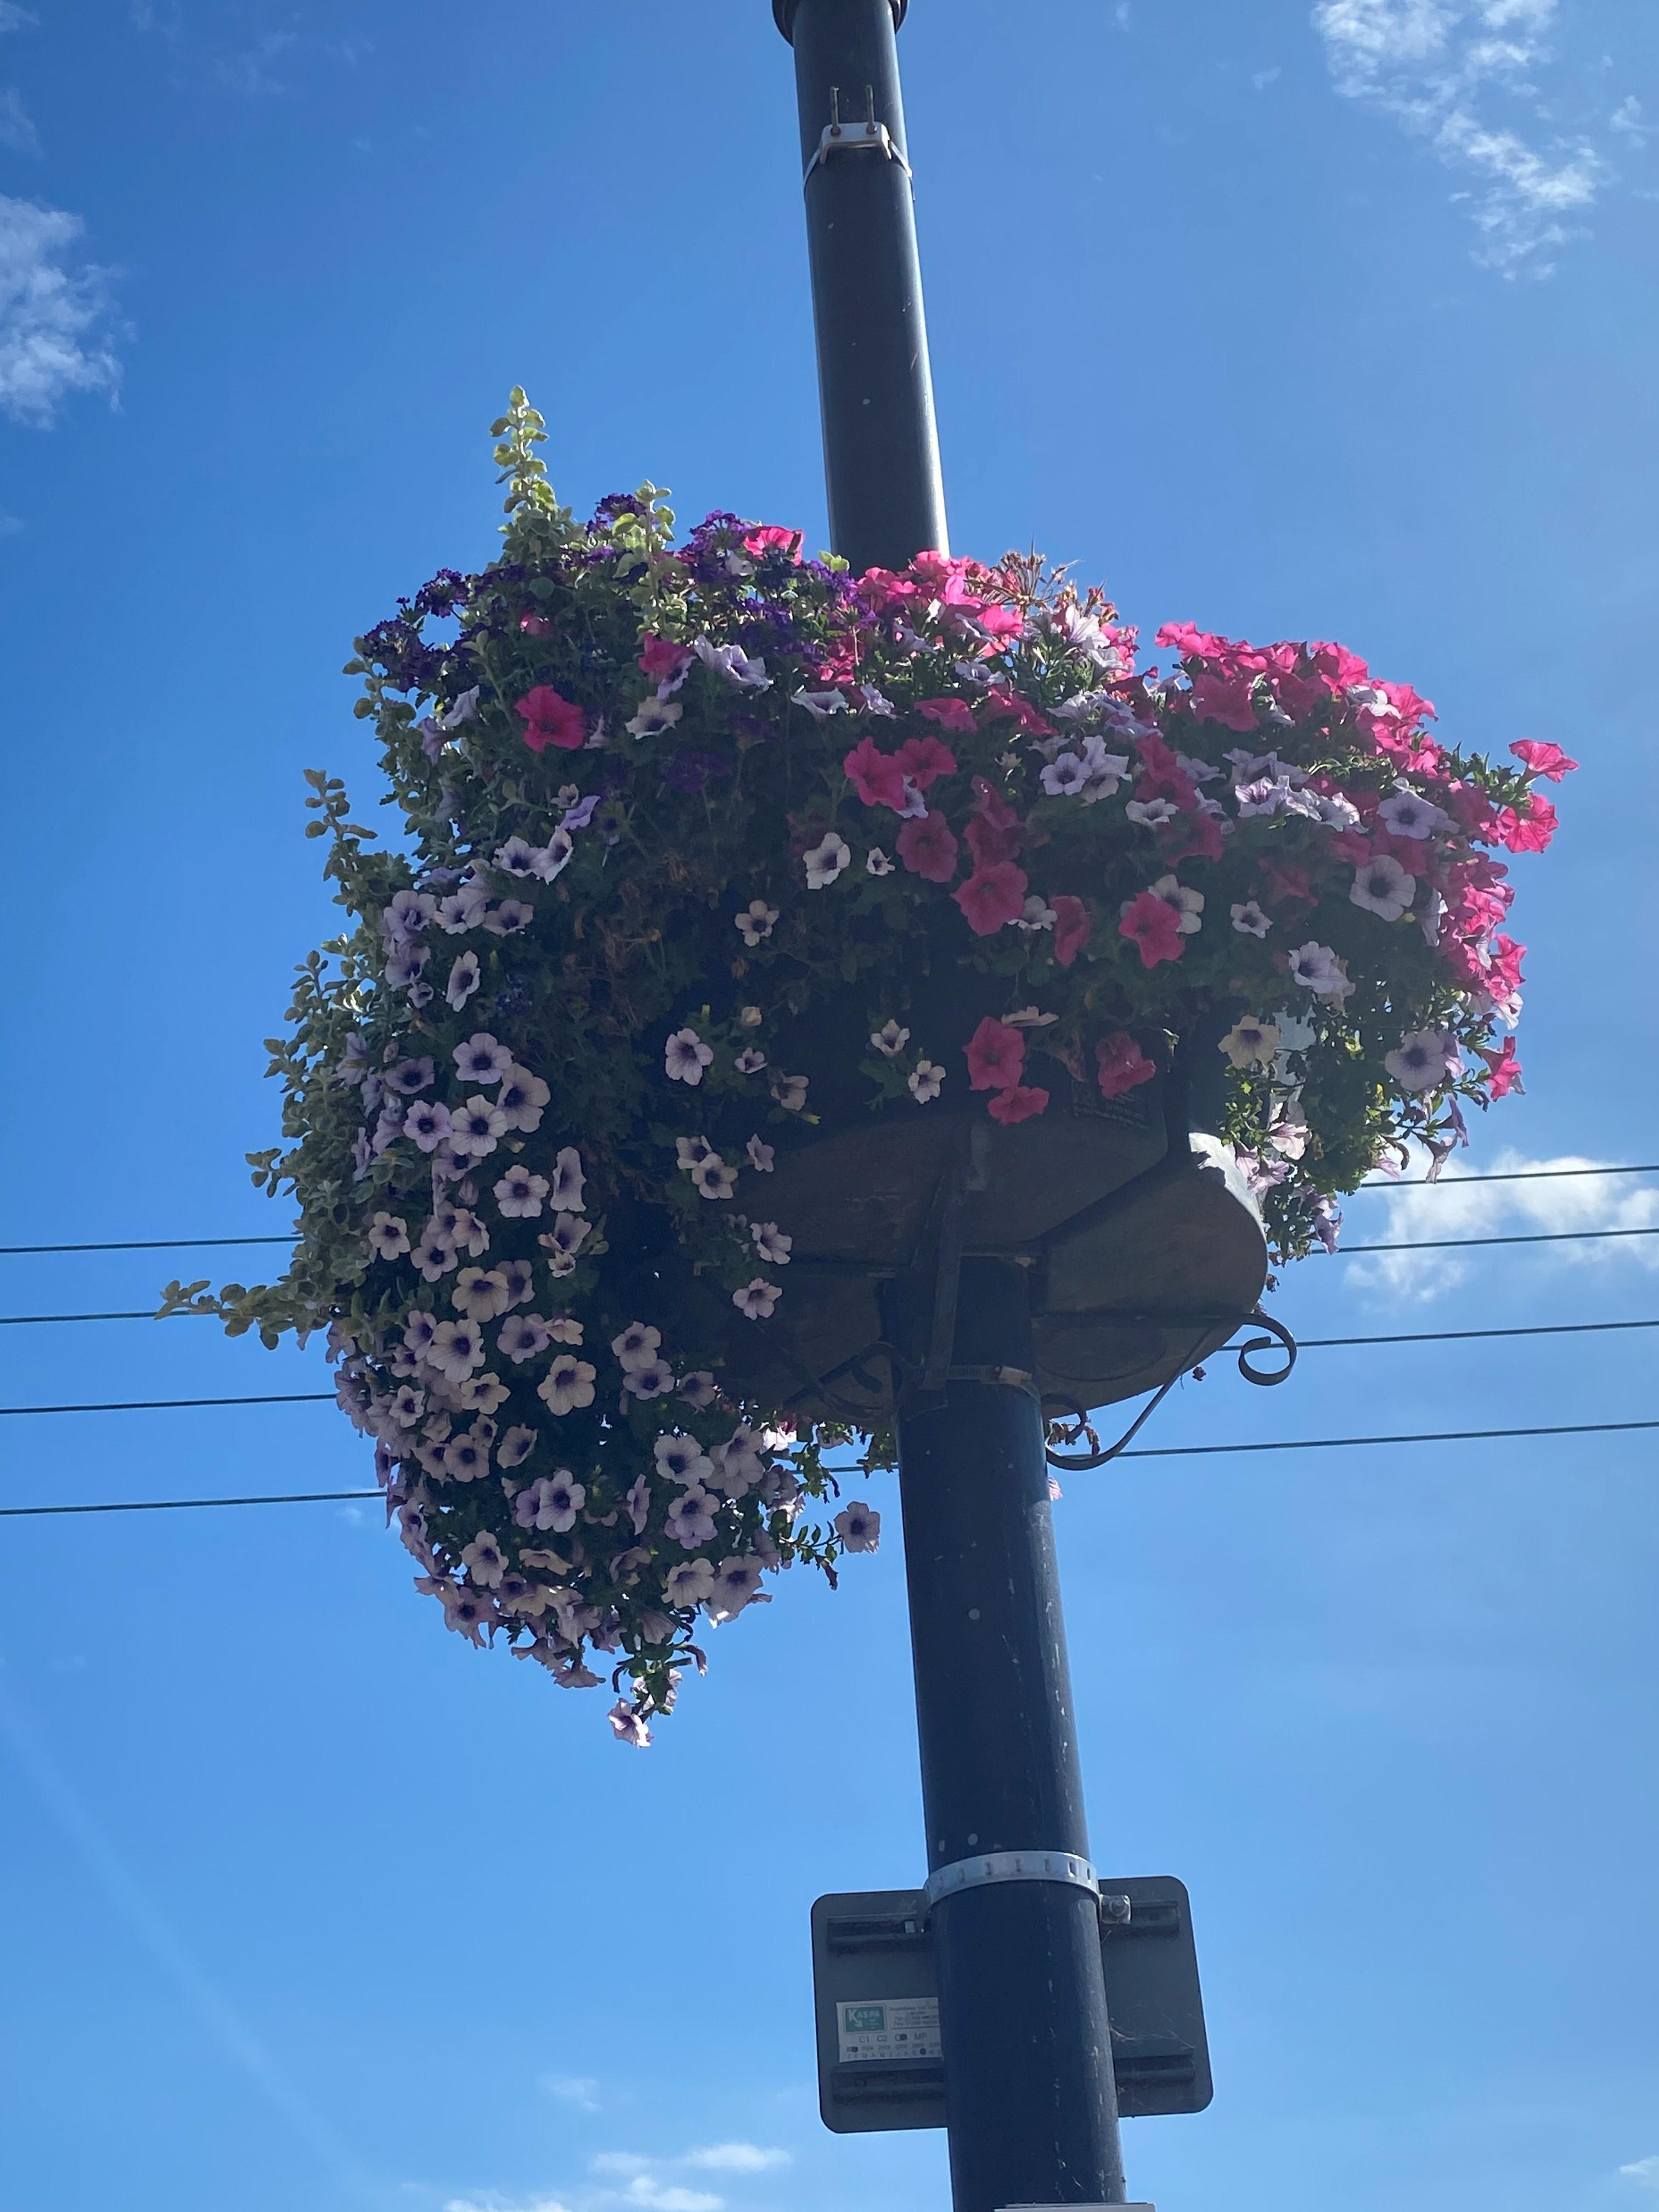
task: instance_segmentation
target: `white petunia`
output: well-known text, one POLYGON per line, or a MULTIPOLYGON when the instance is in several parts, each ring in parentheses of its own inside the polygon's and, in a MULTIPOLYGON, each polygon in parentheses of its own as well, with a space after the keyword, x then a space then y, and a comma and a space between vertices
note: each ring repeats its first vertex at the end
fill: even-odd
POLYGON ((1050 796, 1071 796, 1082 793, 1089 781, 1088 770, 1080 757, 1068 750, 1058 754, 1042 771, 1041 781, 1044 792, 1050 796))
POLYGON ((555 1358, 542 1382, 538 1387, 537 1395, 556 1416, 564 1416, 574 1409, 586 1407, 593 1403, 596 1370, 591 1364, 576 1359, 573 1354, 562 1353, 555 1358))
POLYGON ((551 1204, 560 1212, 585 1212, 584 1195, 585 1177, 580 1155, 575 1147, 565 1146, 556 1152, 550 1184, 551 1204))
POLYGON ((1401 789, 1393 796, 1383 801, 1378 810, 1379 818, 1393 835, 1413 840, 1425 840, 1439 830, 1450 826, 1451 817, 1438 807, 1408 789, 1401 789))
POLYGON ((736 1055, 733 1063, 737 1072, 744 1075, 757 1073, 764 1070, 768 1064, 766 1054, 757 1048, 749 1047, 736 1055))
POLYGON ((1293 980, 1320 996, 1339 1000, 1346 998, 1355 988, 1348 979, 1346 963, 1334 954, 1333 949, 1311 940, 1290 953, 1289 971, 1293 980))
POLYGON ((1264 939, 1272 926, 1271 921, 1255 900, 1232 903, 1230 909, 1232 927, 1237 932, 1264 939))
POLYGON ((1153 896, 1159 897, 1175 910, 1182 935, 1195 934, 1201 927, 1201 916, 1206 902, 1204 895, 1180 884, 1173 874, 1167 874, 1153 883, 1150 888, 1153 896))
POLYGON ((522 1528, 562 1534, 572 1528, 587 1496, 585 1486, 575 1480, 570 1471, 563 1468, 552 1475, 538 1477, 518 1494, 514 1502, 514 1518, 522 1528))
POLYGON ((550 1188, 547 1179, 533 1174, 522 1164, 514 1164, 492 1188, 501 1213, 507 1218, 532 1218, 539 1216, 550 1188))
POLYGON ((454 1048, 452 1055, 461 1083, 489 1087, 498 1084, 510 1072, 514 1065, 513 1054, 488 1032, 478 1032, 454 1048))
POLYGON ((374 1256, 383 1261, 392 1261, 410 1251, 410 1245, 405 1220, 380 1210, 374 1215, 367 1233, 367 1241, 374 1256))
POLYGON ((489 1453, 488 1448, 470 1432, 452 1437, 442 1448, 438 1460, 444 1474, 452 1480, 465 1482, 483 1479, 489 1471, 489 1453))
POLYGON ((666 1534, 687 1551, 711 1540, 715 1531, 713 1513, 719 1501, 700 1486, 687 1490, 670 1504, 666 1516, 666 1534))
POLYGON ((1462 1064, 1455 1038, 1444 1029, 1406 1033, 1398 1047, 1385 1056, 1384 1067, 1404 1091, 1419 1093, 1438 1086, 1449 1074, 1461 1072, 1462 1064))
POLYGON ((805 1108, 809 1084, 808 1077, 788 1075, 775 1072, 769 1086, 772 1098, 785 1111, 798 1112, 805 1108))
POLYGON ((807 850, 803 855, 808 888, 816 890, 832 884, 850 863, 852 852, 843 839, 833 831, 828 831, 816 846, 807 850))
POLYGON ((1141 826, 1154 827, 1163 825, 1176 818, 1178 810, 1170 801, 1160 798, 1147 801, 1131 800, 1126 805, 1125 812, 1127 819, 1141 826))
POLYGON ((507 1070, 497 1096, 497 1109, 504 1115, 506 1128, 522 1133, 533 1133, 539 1127, 550 1095, 548 1085, 521 1066, 516 1064, 507 1070))
POLYGON ((506 1469, 515 1468, 529 1457, 538 1441, 537 1431, 529 1426, 515 1425, 508 1430, 501 1440, 496 1451, 497 1464, 506 1469))
POLYGON ((877 1052, 890 1059, 896 1057, 908 1041, 911 1032, 908 1028, 901 1026, 890 1018, 879 1030, 872 1034, 869 1042, 877 1052))
POLYGON ((700 1038, 696 1031, 688 1027, 672 1034, 665 1042, 665 1066, 667 1077, 695 1087, 702 1082, 703 1070, 713 1062, 714 1050, 700 1038))
POLYGON ((1273 1024, 1249 1018, 1241 1018, 1219 1042, 1219 1048, 1235 1068, 1268 1066, 1274 1059, 1281 1042, 1280 1031, 1273 1024))
POLYGON ((579 1346, 583 1343, 585 1334, 582 1324, 566 1314, 554 1316, 550 1322, 550 1331, 555 1341, 566 1345, 579 1346))
POLYGON ((417 1101, 406 1110, 402 1133, 410 1138, 422 1152, 432 1153, 450 1135, 451 1118, 447 1107, 434 1101, 417 1101))
POLYGON ((568 829, 562 825, 554 830, 544 847, 536 848, 532 856, 532 872, 538 879, 545 883, 552 883, 569 862, 576 848, 568 829))
POLYGON ((593 1226, 583 1216, 561 1212, 555 1218, 552 1228, 539 1237, 538 1243, 550 1255, 550 1271, 556 1279, 574 1273, 575 1256, 593 1226))
POLYGON ((735 1188, 736 1174, 715 1154, 711 1153, 698 1162, 690 1171, 691 1181, 700 1195, 708 1200, 720 1200, 730 1199, 735 1188))
POLYGON ((428 1364, 451 1382, 458 1383, 483 1364, 486 1355, 481 1329, 474 1320, 438 1322, 424 1356, 428 1364))
POLYGON ((710 1619, 717 1623, 732 1619, 750 1603, 767 1601, 758 1587, 763 1568, 757 1559, 732 1557, 722 1561, 715 1572, 714 1588, 704 1606, 710 1619))
POLYGON ((675 1378, 672 1369, 664 1358, 653 1357, 629 1369, 624 1373, 623 1386, 628 1393, 642 1401, 649 1401, 668 1395, 675 1388, 675 1378))
POLYGON ((753 948, 769 937, 780 917, 780 910, 757 898, 734 917, 734 924, 748 946, 753 948))
POLYGON ((505 1277, 497 1270, 485 1271, 475 1266, 462 1270, 452 1291, 452 1304, 471 1320, 483 1322, 494 1319, 507 1311, 511 1299, 505 1277))
POLYGON ((514 1315, 505 1322, 497 1340, 498 1347, 502 1356, 520 1364, 545 1350, 552 1340, 546 1322, 539 1316, 531 1313, 514 1315))
POLYGON ((487 915, 483 925, 487 931, 498 936, 519 933, 534 919, 534 908, 524 901, 509 898, 503 900, 487 915))
POLYGON ((693 640, 692 649, 707 667, 725 677, 739 688, 757 692, 771 687, 772 678, 767 675, 764 657, 747 655, 738 645, 732 644, 716 646, 705 636, 693 640))
POLYGON ((634 1322, 611 1340, 610 1349, 625 1372, 655 1359, 662 1340, 659 1330, 641 1322, 634 1322))
POLYGON ((867 854, 865 865, 866 872, 873 878, 883 878, 894 872, 895 864, 880 848, 872 848, 867 854))
POLYGON ((480 926, 488 909, 490 896, 488 884, 475 881, 465 884, 440 902, 435 915, 446 933, 462 934, 480 926))
POLYGON ((463 1409, 474 1411, 487 1416, 496 1412, 510 1395, 507 1389, 493 1372, 471 1376, 454 1389, 455 1402, 463 1409))
POLYGON ((810 692, 803 688, 791 696, 792 703, 801 707, 816 720, 821 723, 836 713, 848 711, 848 702, 838 688, 810 692))
POLYGON ((739 1312, 750 1320, 769 1318, 782 1294, 780 1286, 769 1284, 759 1279, 754 1279, 749 1284, 732 1293, 732 1301, 739 1312))
POLYGON ((701 1559, 687 1560, 672 1569, 664 1580, 664 1595, 668 1603, 676 1607, 698 1607, 712 1594, 714 1582, 714 1568, 709 1561, 701 1559))
POLYGON ((922 1057, 908 1079, 908 1088, 917 1103, 928 1103, 939 1097, 945 1074, 945 1069, 922 1057))
POLYGON ((529 877, 535 873, 536 850, 522 836, 515 835, 508 839, 492 856, 492 866, 499 871, 518 877, 529 877))
POLYGON ((461 1158, 484 1158, 495 1150, 508 1125, 507 1116, 495 1103, 481 1093, 470 1097, 464 1106, 452 1110, 449 1140, 452 1152, 461 1158))
POLYGON ((781 1232, 775 1222, 751 1224, 750 1235, 759 1256, 764 1263, 779 1266, 788 1264, 793 1244, 793 1237, 781 1232))
POLYGON ((861 1501, 854 1500, 835 1518, 834 1526, 845 1550, 850 1553, 873 1553, 878 1550, 881 1516, 878 1511, 861 1501))
POLYGON ((704 1410, 714 1403, 720 1394, 714 1375, 708 1370, 698 1370, 682 1378, 678 1387, 678 1393, 694 1410, 704 1410))
POLYGON ((498 1271, 507 1286, 509 1307, 520 1305, 532 1294, 533 1270, 530 1261, 522 1258, 503 1259, 498 1262, 498 1271))
POLYGON ((1383 854, 1358 868, 1350 894, 1352 902, 1391 923, 1403 918, 1412 905, 1417 891, 1417 879, 1405 871, 1399 860, 1383 854))
POLYGON ((1023 913, 1017 925, 1023 933, 1033 933, 1054 928, 1058 921, 1058 913, 1040 896, 1031 893, 1024 899, 1023 913))
POLYGON ((713 1148, 705 1137, 681 1137, 676 1139, 678 1167, 683 1171, 689 1171, 696 1167, 700 1161, 713 1155, 713 1148))
POLYGON ((643 702, 635 716, 624 725, 626 731, 637 740, 660 735, 672 729, 680 720, 684 711, 682 704, 677 701, 666 702, 650 697, 643 702))
POLYGON ((750 1138, 745 1149, 751 1165, 758 1172, 773 1172, 775 1165, 775 1148, 765 1143, 756 1134, 750 1138))
POLYGON ((479 963, 476 954, 469 950, 459 957, 452 966, 446 988, 446 1000, 453 1010, 459 1011, 478 989, 480 982, 479 963))
POLYGON ((711 1462, 696 1439, 684 1435, 659 1435, 653 1447, 655 1467, 659 1475, 685 1486, 702 1486, 711 1471, 711 1462))

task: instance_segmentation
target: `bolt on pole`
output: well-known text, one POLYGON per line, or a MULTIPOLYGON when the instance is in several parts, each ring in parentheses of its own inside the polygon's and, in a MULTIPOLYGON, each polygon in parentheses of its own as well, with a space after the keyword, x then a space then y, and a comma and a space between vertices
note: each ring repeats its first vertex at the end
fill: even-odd
MULTIPOLYGON (((1077 1879, 1005 1879, 995 1854, 1035 1854, 1085 1863, 1089 1856, 1039 1408, 1028 1387, 947 1376, 931 1401, 899 1407, 898 1445, 929 1873, 951 1872, 933 1908, 954 2212, 1002 2212, 1012 2205, 1121 2205, 1125 2194, 1096 1892, 1077 1879)), ((922 550, 946 550, 945 514, 895 36, 908 0, 774 0, 776 20, 795 52, 832 544, 854 568, 902 567, 922 550)), ((955 1297, 951 1370, 1031 1374, 1034 1365, 1025 1274, 1017 1265, 969 1257, 952 1275, 889 1285, 885 1331, 899 1345, 931 1336, 935 1297, 955 1297)))

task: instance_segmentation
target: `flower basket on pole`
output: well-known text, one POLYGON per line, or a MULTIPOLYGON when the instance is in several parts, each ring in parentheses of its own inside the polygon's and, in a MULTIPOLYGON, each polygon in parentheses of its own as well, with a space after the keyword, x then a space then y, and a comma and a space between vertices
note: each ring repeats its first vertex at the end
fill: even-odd
POLYGON ((904 1317, 884 1284, 952 1285, 963 1258, 994 1255, 1027 1272, 1035 1364, 1012 1382, 1074 1413, 1165 1382, 1224 1341, 1255 1304, 1269 1265, 1334 1240, 1337 1196, 1411 1139, 1441 1151, 1514 1081, 1521 950, 1501 929, 1510 896, 1498 852, 1540 848, 1554 819, 1537 784, 1571 766, 1553 746, 1518 744, 1514 768, 1456 754, 1431 734, 1428 703, 1334 644, 1243 645, 1171 624, 1151 666, 1104 596, 1023 556, 987 565, 925 552, 897 572, 805 558, 799 532, 714 514, 682 541, 653 486, 576 522, 547 484, 540 419, 520 392, 495 431, 508 497, 501 556, 477 574, 442 573, 358 642, 359 713, 376 726, 392 823, 377 836, 321 772, 309 802, 348 928, 304 964, 273 1066, 286 1085, 285 1146, 255 1157, 256 1181, 298 1198, 300 1237, 289 1275, 271 1288, 173 1286, 173 1304, 221 1311, 234 1329, 327 1331, 344 1407, 368 1434, 420 1586, 473 1643, 504 1642, 568 1686, 612 1681, 617 1734, 642 1742, 710 1623, 767 1600, 780 1573, 875 1547, 879 1517, 860 1501, 831 1514, 829 1451, 860 1439, 865 1468, 890 1463, 896 1407, 947 1379, 950 1315, 925 1298, 904 1317))

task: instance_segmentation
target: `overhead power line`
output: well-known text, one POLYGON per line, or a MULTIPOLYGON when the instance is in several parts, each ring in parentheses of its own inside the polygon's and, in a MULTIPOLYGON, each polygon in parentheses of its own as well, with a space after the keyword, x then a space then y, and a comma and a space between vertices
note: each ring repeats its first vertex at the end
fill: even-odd
MULTIPOLYGON (((1297 1352, 1324 1348, 1352 1348, 1420 1343, 1453 1343, 1468 1340, 1613 1332, 1659 1328, 1659 1319, 1633 1319, 1578 1324, 1541 1324, 1455 1331, 1427 1331, 1317 1340, 1297 1339, 1297 1352)), ((286 1403, 337 1403, 338 1395, 333 1391, 185 1398, 155 1401, 88 1402, 0 1407, 0 1417, 183 1409, 286 1403)))
POLYGON ((1522 1181, 1526 1182, 1580 1176, 1659 1173, 1659 1164, 1510 1170, 1434 1178, 1427 1176, 1382 1178, 1358 1184, 1355 1193, 1431 1186, 1444 1188, 1463 1184, 1522 1181))
POLYGON ((11 1256, 121 1251, 201 1249, 289 1243, 297 1241, 296 1233, 285 1235, 234 1237, 192 1237, 103 1243, 48 1244, 0 1248, 0 1256, 11 1256))
MULTIPOLYGON (((1466 1431, 1425 1432, 1407 1435, 1282 1440, 1130 1449, 1118 1455, 1121 1459, 1251 1454, 1437 1443, 1484 1441, 1593 1434, 1620 1433, 1659 1430, 1659 1419, 1638 1421, 1530 1426, 1466 1431)), ((321 1502, 349 1502, 384 1498, 379 1489, 229 1498, 0 1507, 0 1517, 33 1517, 70 1514, 188 1510, 321 1502)))
MULTIPOLYGON (((298 1240, 296 1234, 207 1237, 177 1237, 117 1242, 40 1244, 0 1248, 0 1256, 27 1256, 121 1251, 226 1248, 291 1243, 298 1240)), ((1439 1179, 1436 1187, 1446 1188, 1469 1183, 1540 1181, 1571 1177, 1659 1173, 1659 1163, 1597 1167, 1573 1167, 1464 1175, 1439 1179)), ((1367 1182, 1357 1186, 1355 1193, 1429 1186, 1431 1178, 1423 1176, 1367 1182)))
POLYGON ((1335 1256, 1348 1256, 1371 1253, 1507 1245, 1559 1241, 1583 1241, 1659 1235, 1659 1224, 1637 1227, 1558 1232, 1538 1232, 1499 1236, 1423 1240, 1340 1247, 1335 1256))

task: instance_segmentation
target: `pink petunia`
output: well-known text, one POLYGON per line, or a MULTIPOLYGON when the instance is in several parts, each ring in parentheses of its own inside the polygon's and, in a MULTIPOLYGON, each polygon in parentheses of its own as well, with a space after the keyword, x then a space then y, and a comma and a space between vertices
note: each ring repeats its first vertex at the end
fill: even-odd
POLYGON ((896 840, 897 854, 908 869, 928 881, 948 884, 956 870, 958 844, 943 814, 930 812, 919 818, 906 820, 896 840))
POLYGON ((1566 773, 1578 769, 1578 763, 1566 756, 1561 747, 1551 742, 1529 740, 1513 742, 1508 750, 1520 759, 1530 772, 1559 783, 1566 773))
POLYGON ((988 1102, 988 1111, 992 1118, 1005 1125, 1012 1125, 1042 1114, 1049 1103, 1050 1094, 1046 1089, 1036 1086, 1028 1087, 1016 1085, 998 1091, 988 1102))
POLYGON ((1185 945, 1177 915, 1169 903, 1148 890, 1122 905, 1119 933, 1137 945, 1143 967, 1149 969, 1162 962, 1181 957, 1185 945))
POLYGON ((1053 726, 1031 703, 1012 691, 999 689, 988 692, 983 703, 984 720, 988 720, 1012 718, 1022 730, 1041 737, 1054 735, 1053 726))
POLYGON ((1199 631, 1191 623, 1170 623, 1163 625, 1156 634, 1156 642, 1160 647, 1172 647, 1183 655, 1212 658, 1220 656, 1225 652, 1228 641, 1220 636, 1199 631))
POLYGON ((1048 902, 1055 916, 1054 936, 1054 955, 1060 966, 1069 968, 1089 940, 1092 926, 1091 915, 1081 897, 1060 893, 1048 902))
POLYGON ((1024 872, 1008 860, 976 870, 952 895, 975 934, 988 936, 1022 917, 1028 879, 1024 872))
POLYGON ((1480 1057, 1486 1061, 1491 1073, 1489 1085, 1490 1096, 1494 1101, 1503 1098, 1512 1090, 1523 1091, 1524 1087, 1521 1083, 1522 1066, 1516 1056, 1516 1046, 1515 1037, 1506 1037, 1499 1052, 1492 1052, 1479 1047, 1480 1057))
POLYGON ((1016 1087, 1023 1073, 1026 1045, 1023 1032, 989 1016, 983 1018, 964 1048, 972 1090, 999 1090, 1016 1087))
POLYGON ((803 532, 777 526, 759 526, 745 534, 743 542, 744 550, 753 557, 758 558, 773 552, 785 552, 797 563, 800 560, 803 532))
POLYGON ((1152 1079, 1157 1073, 1155 1062, 1145 1056, 1131 1036, 1121 1031, 1097 1042, 1097 1082, 1103 1096, 1109 1098, 1119 1096, 1152 1079))
POLYGON ((1194 716, 1243 732, 1253 732, 1258 725, 1253 701, 1253 677, 1246 672, 1227 677, 1215 672, 1206 671, 1194 677, 1189 697, 1194 716))
POLYGON ((1558 825, 1557 813, 1551 803, 1534 791, 1528 796, 1524 813, 1508 806, 1500 811, 1496 825, 1498 841, 1512 853, 1541 852, 1549 845, 1558 825))
POLYGON ((679 642, 647 633, 642 637, 638 665, 653 684, 677 679, 688 667, 692 657, 691 651, 679 642))
POLYGON ((867 734, 843 757, 842 769, 866 806, 884 805, 901 814, 908 803, 904 789, 905 771, 902 755, 883 754, 867 734))
POLYGON ((915 783, 918 790, 926 793, 940 776, 955 773, 958 765, 953 752, 939 738, 930 735, 906 739, 896 756, 904 775, 915 783))
POLYGON ((586 720, 583 710, 548 685, 537 686, 515 702, 515 709, 525 720, 524 742, 538 753, 550 746, 563 750, 581 750, 586 740, 586 720))
POLYGON ((966 701, 954 697, 943 696, 917 702, 916 711, 927 719, 950 731, 957 732, 972 732, 975 727, 970 708, 966 701))

